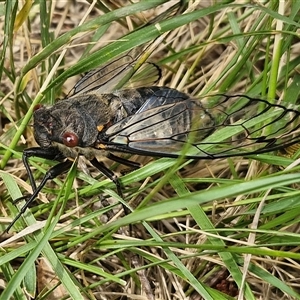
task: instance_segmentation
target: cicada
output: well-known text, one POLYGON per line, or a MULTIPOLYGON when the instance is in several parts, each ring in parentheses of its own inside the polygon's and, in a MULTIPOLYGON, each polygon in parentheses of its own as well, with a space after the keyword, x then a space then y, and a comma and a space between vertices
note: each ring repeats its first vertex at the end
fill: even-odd
POLYGON ((72 95, 51 106, 38 105, 33 112, 34 137, 39 146, 23 150, 23 160, 33 191, 20 212, 7 229, 8 230, 38 195, 47 182, 70 169, 72 160, 79 156, 84 156, 95 167, 114 182, 121 196, 122 192, 117 176, 100 160, 104 157, 128 166, 136 167, 139 165, 117 155, 121 153, 126 153, 160 157, 177 157, 182 155, 182 148, 189 149, 183 154, 190 159, 212 159, 263 153, 288 146, 300 142, 299 127, 299 112, 297 108, 290 106, 249 97, 245 95, 210 95, 198 98, 171 88, 154 86, 123 89, 119 90, 114 88, 121 77, 131 67, 133 59, 125 55, 127 62, 119 67, 117 60, 84 76, 74 87, 72 95), (54 160, 59 162, 46 173, 39 186, 36 185, 27 159, 33 156, 54 160))

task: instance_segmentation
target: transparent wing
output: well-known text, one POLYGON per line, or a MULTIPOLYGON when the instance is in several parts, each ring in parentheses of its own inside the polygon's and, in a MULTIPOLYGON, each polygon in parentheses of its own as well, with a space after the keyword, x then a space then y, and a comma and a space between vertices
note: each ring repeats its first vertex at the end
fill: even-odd
POLYGON ((97 69, 90 71, 77 82, 70 94, 72 96, 96 90, 100 93, 109 93, 120 88, 128 86, 132 87, 152 85, 160 79, 161 75, 161 71, 159 67, 153 63, 145 62, 145 60, 150 54, 143 56, 147 52, 147 48, 143 50, 139 48, 132 50, 126 54, 121 56, 114 60, 97 69))
MULTIPOLYGON (((185 145, 189 143, 188 157, 201 158, 214 158, 245 155, 266 152, 285 147, 300 141, 300 113, 296 107, 291 107, 278 104, 272 104, 264 100, 252 98, 240 95, 231 96, 221 95, 213 95, 198 99, 189 98, 184 94, 168 88, 153 88, 153 92, 144 105, 135 115, 126 118, 108 128, 101 143, 105 143, 109 149, 148 155, 173 157, 178 156, 185 145)), ((142 89, 139 89, 142 98, 142 89)))

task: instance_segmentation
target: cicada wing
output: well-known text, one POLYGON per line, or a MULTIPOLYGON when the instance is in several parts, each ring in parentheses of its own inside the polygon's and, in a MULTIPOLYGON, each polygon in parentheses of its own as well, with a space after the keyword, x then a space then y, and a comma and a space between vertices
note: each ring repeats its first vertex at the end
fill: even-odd
POLYGON ((104 93, 113 91, 115 86, 118 81, 130 71, 133 60, 129 52, 127 54, 120 57, 110 62, 99 68, 93 70, 84 75, 75 85, 72 92, 73 95, 89 92, 93 90, 97 90, 101 93, 104 93))
POLYGON ((183 93, 165 88, 161 88, 160 94, 156 91, 145 103, 145 107, 141 108, 138 113, 122 120, 108 128, 105 136, 107 144, 113 148, 122 151, 148 155, 172 157, 180 155, 182 149, 187 143, 190 149, 186 156, 196 158, 217 158, 235 156, 241 156, 272 151, 300 141, 300 114, 296 108, 291 108, 277 104, 272 104, 266 101, 242 96, 210 95, 201 99, 182 98, 183 93))
POLYGON ((160 79, 161 75, 161 70, 157 65, 145 61, 150 54, 144 55, 147 51, 147 48, 142 49, 138 48, 130 51, 126 54, 119 57, 96 69, 89 72, 77 82, 70 94, 72 96, 89 92, 95 90, 100 93, 111 93, 111 92, 122 88, 128 86, 132 87, 152 85, 160 79))
POLYGON ((189 99, 190 97, 186 94, 179 91, 171 88, 154 86, 155 87, 144 88, 140 88, 136 89, 137 92, 143 100, 143 104, 136 113, 137 114, 158 107, 163 107, 164 105, 171 104, 185 100, 189 99))

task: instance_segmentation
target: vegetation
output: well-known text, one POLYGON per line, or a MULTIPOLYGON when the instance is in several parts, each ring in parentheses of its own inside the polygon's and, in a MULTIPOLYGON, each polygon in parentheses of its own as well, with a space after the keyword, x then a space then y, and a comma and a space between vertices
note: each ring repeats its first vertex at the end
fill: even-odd
MULTIPOLYGON (((119 173, 125 197, 124 201, 117 195, 114 184, 91 167, 73 166, 70 172, 47 184, 38 198, 8 234, 1 236, 0 269, 1 299, 126 299, 190 299, 300 299, 299 282, 299 202, 297 147, 271 153, 215 160, 191 160, 134 156, 128 158, 143 164, 142 168, 126 173, 123 166, 111 163, 111 169, 119 173), (120 202, 133 208, 133 213, 124 215, 120 202)), ((167 11, 176 1, 142 1, 135 3, 120 1, 0 1, 1 34, 0 69, 1 86, 0 93, 1 124, 0 151, 1 158, 0 183, 0 222, 2 232, 24 204, 21 200, 15 207, 11 201, 31 191, 26 171, 22 163, 22 151, 26 148, 36 146, 31 125, 33 107, 39 103, 52 105, 58 99, 64 99, 83 73, 103 65, 133 49, 141 49, 156 42, 155 48, 149 59, 162 68, 162 77, 158 85, 172 87, 196 97, 218 92, 232 94, 239 93, 294 105, 299 98, 300 70, 299 15, 300 1, 185 1, 167 11)), ((55 162, 33 157, 30 161, 37 182, 55 162)))

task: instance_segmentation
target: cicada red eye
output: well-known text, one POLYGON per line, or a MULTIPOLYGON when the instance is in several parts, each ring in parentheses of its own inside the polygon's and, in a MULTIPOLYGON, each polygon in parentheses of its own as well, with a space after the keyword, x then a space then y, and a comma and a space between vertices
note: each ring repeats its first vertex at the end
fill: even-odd
POLYGON ((38 104, 34 106, 33 111, 37 111, 39 109, 43 107, 43 105, 42 104, 38 104))
POLYGON ((62 138, 64 145, 66 145, 68 147, 74 147, 78 146, 78 144, 79 140, 77 135, 73 133, 69 132, 65 132, 63 135, 63 140, 62 138))

